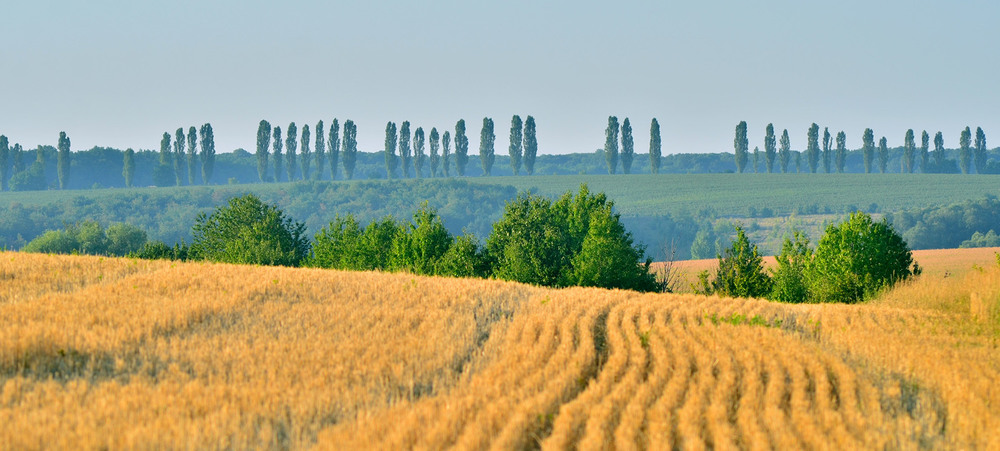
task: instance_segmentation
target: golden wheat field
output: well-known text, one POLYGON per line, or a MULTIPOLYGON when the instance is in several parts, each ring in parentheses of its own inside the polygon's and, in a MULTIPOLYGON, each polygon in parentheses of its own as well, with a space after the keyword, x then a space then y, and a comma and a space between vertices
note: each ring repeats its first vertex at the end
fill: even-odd
POLYGON ((431 278, 408 275, 8 253, 0 253, 0 449, 236 448, 501 449, 734 449, 1000 449, 1000 267, 971 270, 961 277, 924 276, 864 305, 787 305, 754 300, 587 289, 554 290, 489 280, 431 278))

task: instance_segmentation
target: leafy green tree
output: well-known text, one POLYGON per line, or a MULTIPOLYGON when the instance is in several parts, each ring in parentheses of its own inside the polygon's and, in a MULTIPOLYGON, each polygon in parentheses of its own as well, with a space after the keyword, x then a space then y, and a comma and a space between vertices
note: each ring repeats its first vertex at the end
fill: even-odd
POLYGON ((70 174, 70 140, 65 132, 60 132, 58 144, 57 163, 57 171, 59 187, 62 191, 67 188, 70 174))
POLYGON ((410 125, 409 121, 404 121, 401 125, 399 133, 399 149, 400 153, 403 178, 410 178, 409 174, 411 162, 410 161, 411 157, 410 152, 410 141, 411 137, 410 130, 410 125))
POLYGON ((912 129, 908 129, 904 137, 904 151, 902 167, 903 173, 913 173, 915 164, 915 137, 912 129))
POLYGON ((747 123, 744 121, 740 121, 736 127, 735 131, 734 146, 734 155, 737 168, 737 173, 742 173, 745 171, 745 167, 747 160, 748 141, 747 136, 747 123))
POLYGON ((921 146, 919 150, 920 159, 921 163, 921 172, 925 173, 929 173, 929 140, 929 136, 926 130, 923 130, 921 137, 921 146))
POLYGON ((660 126, 656 118, 651 119, 650 136, 649 153, 650 159, 651 173, 658 175, 662 157, 661 135, 660 126))
POLYGON ((758 173, 760 160, 760 154, 759 147, 755 146, 752 159, 753 171, 754 173, 758 173))
POLYGON ((322 180, 326 161, 326 148, 324 130, 324 124, 323 120, 319 120, 315 128, 315 146, 316 166, 317 170, 314 178, 317 180, 322 180))
POLYGON ((889 155, 887 145, 887 141, 885 137, 882 137, 879 142, 878 152, 880 173, 886 173, 889 155))
POLYGON ((178 186, 183 185, 186 178, 187 169, 186 166, 185 137, 183 128, 178 128, 175 133, 174 148, 174 158, 173 160, 176 184, 178 186))
POLYGON ((125 223, 115 223, 108 226, 105 233, 107 239, 106 251, 108 255, 117 256, 125 256, 140 251, 146 243, 148 239, 146 232, 136 226, 125 223))
POLYGON ((623 122, 621 128, 621 152, 620 154, 623 172, 625 174, 630 174, 632 162, 634 158, 634 142, 632 134, 632 128, 629 119, 626 117, 623 122))
POLYGON ((480 157, 484 176, 490 176, 495 159, 495 150, 494 145, 495 141, 494 122, 491 118, 485 117, 483 120, 483 125, 481 130, 480 149, 480 157))
POLYGON ((935 135, 934 142, 935 149, 934 150, 934 155, 935 165, 938 169, 944 167, 946 158, 945 159, 945 155, 944 142, 942 132, 938 131, 935 135))
POLYGON ((832 173, 832 137, 829 131, 828 127, 824 127, 823 144, 823 167, 825 173, 832 173))
POLYGON ((817 246, 809 271, 810 291, 814 299, 823 302, 858 302, 870 299, 884 289, 910 277, 920 270, 913 264, 911 251, 904 240, 885 219, 875 223, 867 213, 857 212, 850 215, 847 221, 827 227, 817 246))
POLYGON ((847 156, 846 141, 846 134, 843 130, 837 133, 836 142, 836 168, 838 173, 843 173, 845 169, 847 156))
POLYGON ((13 161, 13 174, 16 174, 25 170, 23 158, 24 152, 22 147, 19 143, 15 143, 11 149, 11 153, 13 161))
POLYGON ((619 218, 612 210, 612 204, 594 205, 591 210, 586 234, 581 244, 579 252, 573 257, 570 263, 572 269, 568 276, 570 285, 597 287, 610 287, 640 291, 657 291, 658 286, 653 275, 649 270, 651 259, 646 259, 644 263, 644 248, 636 246, 630 234, 624 227, 619 218))
POLYGON ((538 150, 536 131, 536 126, 535 119, 530 115, 528 115, 524 124, 523 144, 524 152, 524 156, 523 161, 525 169, 528 175, 534 175, 534 166, 537 155, 537 148, 538 150))
POLYGON ((790 146, 790 142, 788 134, 787 129, 784 129, 780 140, 779 160, 782 172, 787 174, 789 166, 791 154, 790 146))
POLYGON ((227 205, 217 208, 211 215, 199 214, 192 229, 193 239, 189 254, 192 259, 231 263, 266 265, 297 266, 308 254, 310 246, 308 238, 304 235, 305 225, 288 218, 276 206, 264 203, 254 193, 229 199, 227 205))
MULTIPOLYGON (((20 171, 16 171, 9 181, 9 187, 13 191, 45 190, 47 187, 45 172, 45 164, 44 153, 41 146, 38 146, 36 161, 28 168, 20 171)), ((23 153, 19 144, 15 144, 15 169, 18 165, 18 161, 22 158, 23 153)), ((23 161, 19 164, 23 167, 23 161)), ((170 175, 168 170, 167 176, 170 175)))
POLYGON ((755 244, 751 244, 742 227, 736 226, 737 236, 729 248, 725 249, 724 254, 718 256, 719 265, 712 285, 715 292, 725 296, 736 297, 759 298, 765 297, 771 293, 772 281, 764 271, 762 259, 755 244))
POLYGON ((429 135, 429 151, 430 156, 429 160, 430 164, 430 176, 433 178, 438 176, 438 169, 440 162, 439 152, 440 142, 440 136, 436 128, 433 127, 429 135))
POLYGON ((388 121, 385 130, 384 153, 387 175, 388 180, 394 177, 397 162, 396 159, 396 148, 397 132, 396 125, 394 122, 388 121))
POLYGON ((444 176, 447 177, 449 176, 450 157, 450 152, 451 136, 449 131, 445 130, 442 136, 442 167, 444 176))
POLYGON ((807 148, 806 152, 807 162, 809 166, 810 173, 816 173, 818 168, 819 158, 819 126, 815 123, 812 124, 808 130, 807 137, 807 148))
POLYGON ((969 174, 971 171, 970 164, 971 166, 971 152, 970 148, 971 142, 971 131, 969 127, 967 127, 960 133, 959 165, 963 174, 969 174))
POLYGON ((987 147, 985 134, 981 127, 977 127, 975 142, 975 150, 974 157, 976 172, 980 174, 986 173, 987 159, 987 147))
POLYGON ((465 169, 468 162, 468 151, 469 141, 466 135, 466 125, 464 119, 460 119, 456 124, 455 131, 455 148, 456 170, 459 176, 465 176, 465 169))
POLYGON ((411 224, 404 228, 404 232, 397 235, 396 239, 393 244, 391 261, 390 266, 397 270, 401 270, 415 274, 428 275, 438 274, 442 259, 452 245, 453 239, 451 235, 444 226, 439 215, 425 203, 415 213, 411 224))
POLYGON ((161 139, 159 157, 159 164, 154 168, 153 179, 154 185, 159 187, 172 186, 177 184, 173 173, 173 167, 172 163, 173 157, 170 144, 171 136, 168 132, 164 132, 161 139))
POLYGON ((269 178, 267 174, 269 150, 271 137, 271 124, 265 120, 261 120, 258 127, 256 149, 257 171, 260 182, 267 182, 269 178))
POLYGON ((791 239, 786 237, 779 255, 776 257, 777 267, 773 272, 773 287, 770 295, 770 299, 782 302, 798 303, 806 302, 810 299, 808 278, 808 271, 812 258, 812 251, 809 246, 809 240, 802 232, 795 230, 791 239))
POLYGON ((197 148, 197 129, 193 126, 188 128, 187 141, 187 158, 188 178, 188 182, 191 186, 196 184, 197 160, 196 156, 197 148))
POLYGON ((331 176, 331 180, 335 180, 337 176, 337 170, 341 145, 340 138, 340 127, 338 119, 334 118, 329 129, 329 134, 327 143, 330 160, 331 176))
POLYGON ((199 135, 200 140, 202 167, 202 179, 204 184, 209 184, 214 171, 215 153, 214 133, 210 123, 206 123, 201 127, 199 135))
POLYGON ((298 138, 298 131, 295 123, 291 122, 286 130, 285 147, 286 151, 285 155, 286 161, 286 168, 289 182, 296 181, 298 170, 296 154, 298 138))
POLYGON ((310 148, 311 140, 311 134, 309 125, 305 124, 302 129, 301 136, 301 160, 302 180, 309 180, 311 175, 311 152, 310 148))
POLYGON ((617 117, 613 116, 609 116, 608 120, 608 124, 606 128, 606 140, 604 148, 604 155, 606 159, 608 171, 609 174, 615 174, 618 161, 619 154, 618 144, 619 126, 617 117))
POLYGON ((129 148, 124 152, 123 161, 123 175, 126 187, 131 188, 133 185, 135 170, 134 149, 129 148))
POLYGON ((874 150, 875 150, 873 129, 865 128, 863 135, 863 143, 862 147, 865 173, 872 173, 872 165, 874 158, 874 150))
POLYGON ((514 115, 512 118, 510 131, 509 146, 508 152, 510 157, 510 162, 514 176, 519 175, 520 168, 522 164, 523 144, 523 124, 519 115, 514 115))
POLYGON ((479 245, 478 241, 474 236, 464 235, 455 238, 445 254, 441 256, 438 262, 437 274, 455 277, 487 277, 490 270, 487 259, 479 245))
POLYGON ((773 124, 769 123, 766 128, 766 133, 764 145, 765 145, 765 157, 767 173, 772 173, 773 171, 776 154, 776 140, 774 132, 773 124))
POLYGON ((8 138, 4 135, 0 135, 0 191, 8 191, 8 181, 11 174, 9 173, 11 158, 8 138))
POLYGON ((347 179, 352 179, 356 163, 357 147, 357 128, 353 120, 347 119, 344 124, 344 130, 342 143, 343 163, 345 175, 347 179))
POLYGON ((274 171, 274 181, 279 182, 283 179, 284 175, 283 165, 284 159, 282 152, 283 148, 283 140, 280 126, 274 126, 272 134, 273 136, 273 149, 274 171))
POLYGON ((352 215, 341 216, 337 215, 330 224, 322 228, 315 237, 312 255, 308 263, 309 266, 359 271, 378 270, 390 270, 391 251, 398 236, 405 231, 390 217, 373 221, 363 229, 352 215))
POLYGON ((30 242, 24 247, 23 251, 40 253, 101 255, 122 256, 139 251, 146 243, 146 233, 137 227, 121 223, 113 224, 105 230, 98 222, 86 220, 79 223, 66 226, 64 230, 50 230, 30 242))
POLYGON ((418 127, 413 134, 413 145, 415 178, 422 178, 422 168, 425 160, 424 147, 424 132, 422 127, 418 127))

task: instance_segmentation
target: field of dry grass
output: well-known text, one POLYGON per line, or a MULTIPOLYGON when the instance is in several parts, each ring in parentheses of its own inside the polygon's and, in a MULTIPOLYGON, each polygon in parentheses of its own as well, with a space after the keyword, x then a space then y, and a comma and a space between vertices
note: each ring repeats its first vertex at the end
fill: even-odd
POLYGON ((930 273, 864 305, 785 305, 762 301, 586 289, 552 290, 496 281, 431 278, 407 275, 0 253, 0 449, 188 448, 309 447, 332 448, 470 448, 691 449, 1000 448, 1000 269, 992 265, 945 278, 930 273))

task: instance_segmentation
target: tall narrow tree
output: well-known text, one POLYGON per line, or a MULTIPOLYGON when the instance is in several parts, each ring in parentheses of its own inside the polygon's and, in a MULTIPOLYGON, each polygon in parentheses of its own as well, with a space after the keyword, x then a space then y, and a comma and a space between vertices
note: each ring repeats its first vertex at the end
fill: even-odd
POLYGON ((200 142, 202 166, 202 174, 203 184, 209 185, 214 171, 215 156, 216 152, 215 150, 214 135, 213 129, 210 123, 205 123, 200 130, 200 142))
POLYGON ((60 132, 58 142, 57 165, 57 171, 59 186, 61 190, 67 189, 70 175, 70 140, 65 132, 60 132))
POLYGON ((606 128, 606 139, 603 152, 606 160, 607 168, 609 174, 615 174, 617 166, 619 154, 618 143, 618 137, 620 128, 617 117, 613 116, 609 116, 608 120, 608 124, 606 128))
POLYGON ((810 173, 816 173, 818 169, 819 157, 820 157, 819 150, 819 128, 816 123, 812 123, 807 132, 807 144, 806 155, 810 173))
POLYGON ((448 178, 450 169, 449 168, 451 136, 449 131, 446 129, 442 135, 442 163, 443 175, 448 178))
POLYGON ((491 171, 495 160, 495 144, 494 121, 486 116, 483 120, 483 125, 481 130, 480 149, 480 156, 483 172, 483 176, 487 176, 491 175, 491 171))
POLYGON ((193 126, 188 128, 187 141, 187 157, 188 179, 190 185, 195 185, 197 180, 196 174, 198 166, 197 163, 197 129, 193 126))
POLYGON ((469 141, 466 132, 466 124, 463 118, 456 122, 455 133, 455 149, 456 171, 459 176, 465 176, 465 171, 468 160, 468 151, 469 141))
POLYGON ((846 164, 847 153, 846 144, 846 134, 843 130, 837 133, 836 142, 836 171, 839 173, 844 173, 846 164))
POLYGON ((11 175, 17 174, 25 169, 24 156, 24 152, 22 147, 19 143, 15 143, 11 148, 11 152, 13 163, 13 169, 11 175))
POLYGON ((164 132, 162 136, 160 144, 159 163, 154 167, 153 176, 154 185, 159 187, 172 186, 176 185, 176 180, 174 176, 173 165, 173 154, 171 146, 171 136, 169 132, 164 132))
POLYGON ((621 132, 621 149, 620 156, 624 175, 625 174, 630 174, 631 170, 631 166, 634 158, 634 143, 631 124, 627 116, 622 123, 621 132))
POLYGON ((132 148, 128 148, 124 153, 123 158, 123 175, 125 186, 129 188, 133 186, 135 166, 134 151, 132 148))
POLYGON ((388 121, 385 130, 384 153, 385 163, 386 167, 387 179, 395 178, 396 160, 397 131, 395 122, 388 121))
POLYGON ((975 142, 975 149, 974 160, 977 174, 982 174, 986 173, 987 159, 986 137, 984 132, 981 127, 977 127, 975 142))
POLYGON ((179 186, 183 185, 187 175, 186 160, 184 128, 179 128, 175 131, 174 150, 174 168, 176 180, 176 184, 179 186))
POLYGON ((286 129, 285 147, 286 167, 289 182, 295 181, 297 177, 298 171, 296 149, 297 151, 298 134, 297 125, 292 121, 286 129))
POLYGON ((886 137, 882 137, 879 142, 878 152, 879 164, 880 173, 887 173, 887 168, 889 156, 887 145, 887 141, 886 137))
POLYGON ((805 166, 802 161, 803 151, 794 151, 795 159, 795 172, 798 173, 805 172, 805 166))
POLYGON ((939 171, 943 171, 945 166, 946 156, 944 146, 944 141, 943 137, 942 132, 938 131, 935 135, 934 140, 934 157, 935 165, 939 171))
POLYGON ((914 173, 915 157, 915 137, 912 129, 908 129, 904 136, 904 152, 902 162, 902 172, 907 173, 914 173))
POLYGON ((510 132, 509 147, 508 151, 510 158, 511 167, 514 175, 519 175, 520 168, 522 164, 523 142, 523 124, 519 115, 513 115, 511 123, 510 132))
POLYGON ((429 135, 429 151, 430 175, 433 179, 438 176, 438 169, 440 162, 439 150, 440 144, 440 136, 436 128, 433 127, 429 135))
POLYGON ((173 167, 172 163, 173 155, 171 149, 171 136, 168 132, 164 132, 161 139, 159 157, 159 161, 160 165, 167 166, 171 169, 173 167))
POLYGON ((791 155, 790 145, 790 141, 787 129, 784 129, 780 141, 779 160, 782 173, 787 173, 788 172, 791 155))
POLYGON ((970 148, 971 144, 971 131, 968 126, 961 132, 960 137, 959 163, 962 174, 970 174, 971 156, 971 152, 970 148))
POLYGON ((744 121, 740 121, 737 125, 735 130, 734 145, 734 156, 737 169, 737 173, 743 173, 747 162, 747 151, 748 147, 747 130, 747 123, 744 121))
POLYGON ((871 173, 873 168, 872 166, 874 158, 874 151, 875 151, 873 130, 869 128, 865 128, 863 135, 863 139, 862 148, 865 173, 871 173))
POLYGON ((310 148, 311 142, 311 134, 309 125, 305 124, 302 129, 301 136, 301 150, 300 154, 301 158, 302 180, 309 180, 311 175, 311 152, 310 148))
POLYGON ((8 138, 4 135, 0 135, 0 191, 8 191, 8 180, 11 174, 9 170, 11 157, 8 138))
POLYGON ((425 161, 424 146, 424 142, 425 136, 422 127, 418 127, 414 132, 413 137, 413 146, 415 178, 422 178, 422 169, 425 161))
POLYGON ((523 140, 524 156, 523 161, 524 167, 528 175, 533 175, 538 147, 536 132, 536 123, 534 118, 530 114, 525 118, 523 140))
POLYGON ((921 164, 921 172, 926 173, 931 172, 928 170, 929 162, 929 137, 928 132, 924 130, 921 136, 921 146, 919 151, 921 164))
POLYGON ((347 179, 352 179, 356 163, 357 145, 357 128, 353 120, 347 119, 344 124, 344 127, 342 143, 343 163, 345 175, 347 179))
POLYGON ((403 178, 410 178, 411 153, 410 140, 411 138, 410 125, 409 121, 403 121, 399 130, 399 150, 401 161, 402 172, 403 178))
POLYGON ((658 175, 661 161, 661 154, 662 150, 661 145, 661 135, 660 126, 656 118, 651 119, 650 134, 650 139, 649 150, 651 173, 658 175))
POLYGON ((256 146, 256 157, 258 177, 261 182, 267 182, 269 178, 267 173, 268 169, 268 162, 271 134, 271 124, 266 120, 260 120, 258 128, 256 146))
POLYGON ((338 119, 334 118, 331 124, 328 135, 327 146, 330 160, 331 180, 336 180, 337 176, 340 151, 341 146, 340 137, 340 127, 338 119))
POLYGON ((760 154, 759 147, 755 146, 752 157, 753 172, 757 174, 759 170, 760 154))
POLYGON ((316 172, 314 176, 315 180, 322 180, 326 161, 326 152, 324 124, 323 120, 319 120, 314 131, 316 137, 315 142, 316 172))
POLYGON ((773 124, 769 123, 766 128, 766 134, 764 143, 765 147, 765 155, 766 169, 767 173, 772 173, 773 171, 776 154, 776 138, 774 132, 773 124))
POLYGON ((824 127, 823 142, 823 159, 822 157, 824 172, 827 173, 832 173, 832 148, 831 144, 832 138, 830 133, 828 127, 824 127))
POLYGON ((274 126, 272 131, 273 139, 273 147, 274 182, 281 182, 285 176, 283 148, 284 142, 282 135, 280 126, 274 126))

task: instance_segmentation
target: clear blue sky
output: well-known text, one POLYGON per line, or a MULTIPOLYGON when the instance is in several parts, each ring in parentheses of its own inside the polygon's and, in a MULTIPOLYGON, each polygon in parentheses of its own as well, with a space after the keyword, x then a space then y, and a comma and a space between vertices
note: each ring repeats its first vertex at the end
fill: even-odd
POLYGON ((345 1, 182 0, 176 1, 32 1, 6 2, 0 9, 0 133, 23 145, 56 144, 59 131, 66 130, 76 151, 97 145, 157 149, 162 132, 212 122, 219 152, 241 147, 253 152, 259 119, 283 126, 351 118, 356 122, 362 151, 381 151, 386 121, 410 120, 414 127, 452 129, 460 117, 469 123, 472 153, 476 152, 482 116, 491 116, 497 124, 497 153, 505 153, 511 115, 532 115, 537 119, 540 153, 590 152, 602 146, 608 114, 632 119, 638 153, 647 152, 649 121, 654 116, 661 122, 665 153, 731 151, 735 123, 748 120, 750 147, 762 146, 765 124, 789 130, 793 147, 802 149, 810 122, 847 132, 849 147, 858 147, 865 126, 899 146, 906 129, 943 131, 947 146, 956 147, 961 128, 983 126, 992 148, 1000 141, 1000 3, 994 0, 776 1, 442 1, 424 2, 397 0, 345 1))

